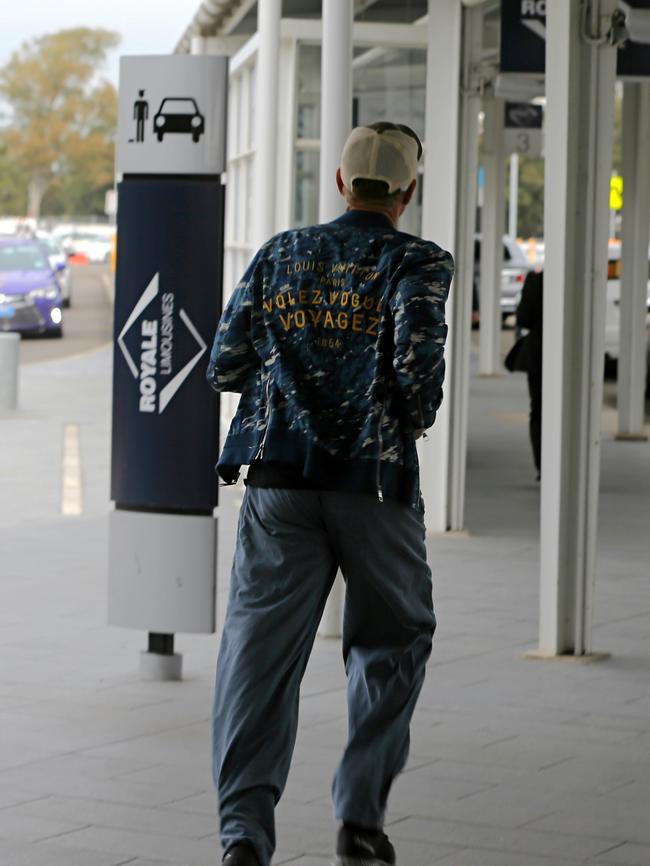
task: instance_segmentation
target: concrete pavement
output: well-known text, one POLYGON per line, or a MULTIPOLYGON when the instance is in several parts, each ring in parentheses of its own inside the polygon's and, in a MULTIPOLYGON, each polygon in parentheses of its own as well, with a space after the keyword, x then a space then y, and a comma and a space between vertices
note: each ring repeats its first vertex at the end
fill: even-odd
MULTIPOLYGON (((650 511, 650 445, 604 441, 599 571, 596 601, 595 649, 612 652, 612 660, 596 664, 525 661, 521 655, 537 642, 538 495, 526 437, 526 396, 523 376, 472 381, 467 537, 429 539, 439 627, 422 697, 414 722, 410 763, 392 793, 389 829, 401 866, 607 866, 650 865, 650 604, 648 518, 650 511)), ((110 351, 103 349, 91 355, 23 366, 20 411, 0 419, 0 866, 209 866, 220 858, 209 762, 209 716, 217 637, 178 637, 187 678, 181 683, 144 683, 136 675, 145 635, 106 627, 106 563, 109 439, 110 351), (61 515, 61 455, 64 430, 76 426, 81 442, 81 515, 61 515)), ((345 681, 337 641, 318 640, 304 681, 299 739, 287 791, 279 807, 277 864, 325 866, 334 840, 328 789, 345 737, 345 681)), ((220 536, 219 604, 221 621, 241 488, 224 491, 220 536)), ((610 409, 603 424, 614 429, 610 409)))

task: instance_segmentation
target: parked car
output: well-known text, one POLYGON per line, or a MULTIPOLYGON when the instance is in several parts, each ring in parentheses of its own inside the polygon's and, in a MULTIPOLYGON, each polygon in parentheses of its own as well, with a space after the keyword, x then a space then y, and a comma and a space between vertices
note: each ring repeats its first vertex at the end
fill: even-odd
MULTIPOLYGON (((514 238, 503 235, 503 262, 501 274, 501 307, 502 317, 504 321, 510 316, 514 316, 519 300, 526 275, 532 268, 514 238)), ((476 235, 474 243, 474 305, 477 311, 479 307, 480 289, 480 277, 481 235, 476 235)))
MULTIPOLYGON (((620 304, 621 282, 620 278, 621 268, 621 248, 620 243, 610 243, 608 255, 608 275, 606 301, 605 339, 605 357, 606 371, 612 371, 616 368, 620 352, 620 304)), ((650 263, 649 265, 649 278, 647 288, 647 315, 646 320, 648 339, 646 358, 646 395, 650 398, 650 263)))
POLYGON ((112 229, 104 226, 88 227, 77 226, 72 228, 68 227, 53 230, 53 235, 60 244, 68 257, 75 256, 84 256, 92 263, 105 263, 110 262, 112 229))
POLYGON ((62 306, 66 308, 71 307, 71 271, 69 266, 68 257, 61 244, 50 235, 43 232, 36 232, 36 238, 45 248, 48 259, 53 270, 57 272, 58 277, 58 281, 61 287, 62 297, 62 306))
POLYGON ((60 267, 52 268, 43 245, 38 240, 19 238, 0 238, 0 331, 16 331, 26 333, 43 333, 55 337, 61 337, 63 332, 62 293, 58 278, 60 267))

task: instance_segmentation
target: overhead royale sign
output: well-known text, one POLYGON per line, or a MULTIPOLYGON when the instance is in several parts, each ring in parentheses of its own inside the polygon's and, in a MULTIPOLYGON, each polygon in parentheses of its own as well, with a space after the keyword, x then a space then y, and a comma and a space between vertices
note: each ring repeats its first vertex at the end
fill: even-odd
MULTIPOLYGON (((502 72, 539 74, 545 72, 546 34, 546 22, 547 4, 546 0, 501 0, 501 49, 500 68, 502 72)), ((617 60, 617 75, 626 78, 644 78, 650 76, 650 46, 640 44, 629 39, 618 51, 617 60)), ((621 0, 618 5, 624 12, 628 9, 639 10, 650 10, 650 0, 621 0)))

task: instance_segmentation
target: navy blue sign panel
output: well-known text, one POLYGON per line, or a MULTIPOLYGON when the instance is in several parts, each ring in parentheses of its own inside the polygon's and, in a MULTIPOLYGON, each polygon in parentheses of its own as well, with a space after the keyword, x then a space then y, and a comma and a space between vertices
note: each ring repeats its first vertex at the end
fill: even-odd
MULTIPOLYGON (((623 47, 618 50, 617 61, 617 75, 628 78, 644 78, 650 76, 650 45, 636 43, 629 40, 623 47)), ((628 6, 634 9, 650 10, 650 0, 626 0, 628 6)))
POLYGON ((504 112, 504 125, 506 129, 542 129, 543 123, 543 110, 541 106, 525 103, 506 102, 504 112))
POLYGON ((116 280, 111 497, 118 507, 208 514, 218 502, 218 488, 214 468, 218 455, 218 401, 207 385, 205 376, 210 348, 221 307, 222 287, 224 188, 218 179, 142 179, 134 177, 123 180, 118 189, 118 251, 116 280))
MULTIPOLYGON (((501 0, 501 54, 500 67, 502 72, 541 74, 545 72, 546 28, 546 0, 501 0)), ((621 77, 641 78, 650 76, 650 46, 628 40, 617 52, 617 75, 621 77)), ((650 0, 625 0, 624 8, 650 10, 650 0)))
POLYGON ((546 0, 501 0, 501 71, 521 73, 541 73, 545 71, 546 0))

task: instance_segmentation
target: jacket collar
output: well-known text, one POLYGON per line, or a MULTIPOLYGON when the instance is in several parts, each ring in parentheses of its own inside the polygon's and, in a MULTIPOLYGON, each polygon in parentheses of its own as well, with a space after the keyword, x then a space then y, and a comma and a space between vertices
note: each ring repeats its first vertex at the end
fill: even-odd
POLYGON ((386 215, 375 211, 355 210, 349 210, 339 217, 332 221, 336 225, 346 225, 364 228, 380 227, 381 228, 394 228, 393 224, 386 215))

